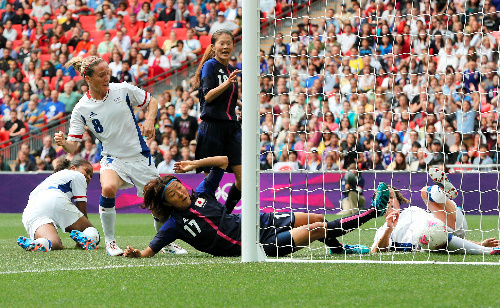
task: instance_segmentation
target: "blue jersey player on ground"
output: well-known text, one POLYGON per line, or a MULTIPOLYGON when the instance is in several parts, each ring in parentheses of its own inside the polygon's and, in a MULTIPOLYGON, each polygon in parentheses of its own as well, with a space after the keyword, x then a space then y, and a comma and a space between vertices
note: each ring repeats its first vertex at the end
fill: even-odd
MULTIPOLYGON (((238 102, 238 87, 237 74, 241 72, 228 64, 234 48, 234 38, 231 32, 226 30, 218 30, 212 35, 211 42, 206 51, 195 75, 196 81, 194 86, 198 85, 198 92, 202 121, 199 126, 197 138, 196 159, 218 156, 227 156, 229 160, 229 171, 234 173, 236 180, 229 190, 226 202, 226 209, 230 214, 241 198, 241 126, 237 119, 235 109, 238 102)), ((211 168, 197 168, 198 173, 204 171, 207 176, 211 168)))
MULTIPOLYGON (((144 188, 144 208, 150 209, 154 216, 163 218, 166 222, 146 249, 141 251, 128 246, 123 255, 129 257, 150 257, 159 252, 161 248, 177 239, 183 240, 198 250, 216 256, 237 256, 241 254, 241 216, 237 214, 229 214, 225 206, 218 202, 215 196, 215 192, 224 173, 224 169, 228 166, 228 158, 224 156, 217 156, 194 161, 184 161, 175 163, 175 172, 180 173, 188 172, 197 168, 212 167, 211 172, 196 189, 194 193, 190 194, 182 183, 172 175, 167 175, 149 182, 144 188)), ((260 213, 260 242, 268 256, 283 256, 307 246, 312 242, 318 240, 322 241, 329 247, 332 253, 350 253, 357 252, 368 253, 368 247, 343 245, 336 238, 358 227, 372 218, 385 213, 389 197, 389 189, 385 183, 380 183, 371 208, 363 213, 350 216, 328 222, 323 215, 294 212, 260 213)))

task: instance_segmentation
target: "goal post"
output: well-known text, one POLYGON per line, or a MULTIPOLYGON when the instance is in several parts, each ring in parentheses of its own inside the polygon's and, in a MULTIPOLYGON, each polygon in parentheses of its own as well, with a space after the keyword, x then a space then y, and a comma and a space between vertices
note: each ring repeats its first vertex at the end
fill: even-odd
POLYGON ((260 190, 259 186, 259 153, 258 149, 259 109, 259 65, 260 31, 259 0, 244 0, 242 7, 243 16, 242 25, 242 50, 243 54, 242 67, 242 109, 244 114, 242 118, 242 182, 245 188, 242 191, 242 262, 251 262, 262 261, 262 255, 259 254, 259 212, 260 208, 259 203, 260 190))

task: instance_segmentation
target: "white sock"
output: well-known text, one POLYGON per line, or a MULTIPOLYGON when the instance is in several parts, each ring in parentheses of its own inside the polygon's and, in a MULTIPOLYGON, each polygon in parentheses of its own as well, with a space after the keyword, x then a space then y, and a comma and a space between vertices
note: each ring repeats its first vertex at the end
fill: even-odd
POLYGON ((105 241, 107 243, 111 241, 115 240, 115 233, 114 235, 115 228, 116 214, 116 210, 114 207, 108 208, 104 208, 101 206, 99 206, 99 210, 101 222, 102 224, 105 241))
POLYGON ((452 253, 463 254, 469 254, 476 255, 489 254, 493 249, 489 247, 482 246, 467 240, 461 238, 456 236, 452 236, 448 243, 447 249, 452 253))
POLYGON ((93 227, 87 227, 82 233, 89 237, 93 239, 96 245, 98 245, 100 241, 100 237, 99 233, 97 229, 93 227))
POLYGON ((45 247, 47 251, 51 251, 51 241, 45 238, 38 238, 34 240, 34 242, 40 244, 45 247))

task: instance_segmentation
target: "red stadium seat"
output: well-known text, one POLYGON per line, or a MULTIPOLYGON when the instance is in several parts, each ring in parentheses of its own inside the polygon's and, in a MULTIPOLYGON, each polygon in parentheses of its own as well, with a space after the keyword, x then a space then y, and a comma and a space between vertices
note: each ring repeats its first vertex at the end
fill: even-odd
POLYGON ((44 24, 43 27, 44 31, 46 31, 53 28, 55 26, 52 24, 44 24))
POLYGON ((15 24, 17 25, 12 25, 12 28, 17 31, 17 39, 21 39, 22 35, 22 25, 19 25, 15 24))
POLYGON ((13 46, 11 47, 15 48, 22 45, 23 41, 21 40, 14 40, 13 42, 13 46))
POLYGON ((157 39, 158 47, 162 48, 164 42, 169 39, 169 36, 159 36, 161 37, 157 37, 157 39))
POLYGON ((90 15, 86 16, 80 16, 79 20, 82 25, 82 28, 87 31, 91 31, 96 29, 96 26, 95 15, 90 15))
POLYGON ((112 53, 105 53, 101 55, 101 58, 107 62, 109 63, 110 58, 111 54, 112 53))
POLYGON ((174 30, 177 34, 177 39, 180 40, 186 40, 187 38, 187 28, 175 28, 174 30))
POLYGON ((162 29, 162 32, 165 26, 165 22, 163 21, 158 21, 154 24, 156 25, 162 29))
POLYGON ((41 54, 39 58, 41 63, 43 63, 50 60, 50 54, 41 54))
POLYGON ((81 75, 78 75, 74 77, 73 80, 75 83, 82 79, 81 75))
POLYGON ((211 44, 211 36, 209 35, 203 35, 205 36, 200 36, 199 40, 203 51, 211 44))
POLYGON ((102 30, 92 30, 94 31, 90 31, 90 37, 94 39, 94 40, 97 39, 103 39, 104 37, 104 35, 106 31, 102 30))

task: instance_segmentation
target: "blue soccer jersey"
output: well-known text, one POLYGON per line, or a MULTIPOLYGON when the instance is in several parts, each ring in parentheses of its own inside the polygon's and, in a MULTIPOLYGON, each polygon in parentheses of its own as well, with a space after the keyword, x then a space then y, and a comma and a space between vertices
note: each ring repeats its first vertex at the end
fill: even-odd
POLYGON ((230 74, 236 69, 230 65, 226 66, 218 62, 214 57, 203 64, 200 74, 199 96, 201 113, 201 119, 206 120, 210 119, 217 120, 226 120, 237 121, 235 110, 238 97, 238 83, 233 83, 222 93, 210 102, 205 102, 205 95, 211 90, 217 87, 228 79, 230 74))
POLYGON ((214 195, 225 171, 219 168, 214 168, 196 189, 190 205, 188 209, 178 212, 174 212, 166 222, 149 245, 155 253, 159 252, 162 248, 177 239, 181 239, 192 246, 197 250, 211 254, 215 256, 235 256, 241 254, 241 228, 240 215, 226 214, 226 207, 219 203, 214 195))

